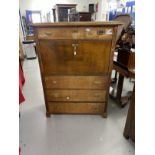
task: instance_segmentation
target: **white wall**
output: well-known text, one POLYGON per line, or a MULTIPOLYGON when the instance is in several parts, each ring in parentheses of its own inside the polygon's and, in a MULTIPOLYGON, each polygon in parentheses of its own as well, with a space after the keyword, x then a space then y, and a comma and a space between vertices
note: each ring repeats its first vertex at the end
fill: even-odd
POLYGON ((52 8, 57 4, 78 4, 77 6, 77 10, 80 11, 88 11, 88 5, 87 0, 20 0, 20 10, 22 15, 25 15, 25 10, 40 10, 42 12, 42 16, 46 15, 47 12, 52 12, 52 8))
POLYGON ((105 21, 107 17, 108 9, 108 2, 107 1, 109 0, 102 0, 102 4, 101 13, 101 20, 102 18, 104 22, 105 21))
POLYGON ((103 13, 104 11, 105 13, 105 5, 107 0, 20 0, 20 10, 22 15, 25 15, 25 10, 40 10, 42 12, 43 22, 44 20, 44 16, 46 16, 46 13, 51 12, 52 14, 52 8, 57 4, 77 4, 77 11, 88 11, 89 3, 94 3, 94 4, 98 3, 98 13, 96 14, 97 18, 97 21, 102 21, 104 20, 103 13))

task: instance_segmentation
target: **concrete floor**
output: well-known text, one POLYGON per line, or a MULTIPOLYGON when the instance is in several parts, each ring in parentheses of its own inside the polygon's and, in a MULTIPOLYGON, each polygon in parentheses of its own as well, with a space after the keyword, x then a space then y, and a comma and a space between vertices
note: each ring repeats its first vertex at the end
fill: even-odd
MULTIPOLYGON (((111 100, 109 100, 108 111, 108 117, 109 118, 105 119, 98 115, 53 115, 52 114, 50 118, 46 118, 42 86, 40 76, 38 62, 38 59, 33 60, 25 60, 23 68, 24 70, 26 81, 24 88, 24 93, 26 100, 20 107, 20 115, 21 113, 19 131, 20 129, 20 139, 21 155, 134 155, 135 152, 134 145, 130 140, 126 140, 123 136, 123 132, 127 114, 128 109, 128 105, 124 108, 120 108, 111 100)), ((133 84, 126 79, 125 82, 125 89, 132 90, 133 84)))

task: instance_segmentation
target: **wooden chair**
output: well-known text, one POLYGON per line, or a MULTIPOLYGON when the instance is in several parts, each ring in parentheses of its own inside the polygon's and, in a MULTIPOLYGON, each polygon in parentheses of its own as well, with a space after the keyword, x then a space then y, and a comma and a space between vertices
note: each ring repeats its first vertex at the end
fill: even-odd
POLYGON ((130 29, 131 21, 132 21, 130 15, 126 14, 122 15, 120 15, 116 16, 114 20, 120 21, 125 24, 122 25, 124 26, 119 26, 118 33, 117 32, 116 47, 114 53, 113 69, 115 70, 115 77, 111 80, 111 84, 112 90, 110 93, 110 96, 115 99, 118 104, 122 107, 124 107, 130 98, 130 94, 124 97, 121 96, 122 94, 124 77, 134 78, 134 76, 132 75, 130 70, 134 70, 135 66, 135 54, 134 52, 130 52, 131 48, 130 48, 128 36, 132 35, 134 33, 134 29, 133 32, 131 27, 130 29), (117 81, 117 73, 119 73, 119 77, 117 81), (115 88, 117 88, 117 92, 115 92, 115 88), (117 83, 118 80, 118 85, 117 83))
MULTIPOLYGON (((121 25, 118 27, 116 41, 116 47, 114 53, 114 59, 116 62, 117 58, 118 52, 118 47, 119 49, 122 40, 122 36, 123 36, 127 29, 131 24, 132 23, 132 19, 130 15, 128 14, 120 14, 122 15, 118 15, 112 20, 115 21, 119 21, 123 23, 123 25, 121 25)), ((117 80, 117 71, 115 71, 115 76, 112 80, 112 81, 114 84, 117 80)))
POLYGON ((118 15, 112 20, 115 21, 119 21, 123 23, 123 25, 119 26, 117 31, 117 35, 116 42, 118 42, 118 41, 122 36, 126 30, 131 24, 132 23, 132 19, 130 15, 128 14, 120 14, 122 15, 118 15))

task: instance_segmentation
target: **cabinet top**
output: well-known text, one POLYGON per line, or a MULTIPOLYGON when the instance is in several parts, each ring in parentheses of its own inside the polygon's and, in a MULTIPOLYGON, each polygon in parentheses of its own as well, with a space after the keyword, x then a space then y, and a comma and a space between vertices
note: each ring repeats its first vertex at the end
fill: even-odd
POLYGON ((41 23, 29 24, 29 26, 36 27, 53 27, 57 26, 55 27, 63 26, 67 27, 70 26, 74 27, 79 26, 115 26, 122 25, 124 24, 118 21, 109 21, 107 22, 60 22, 46 23, 41 23))

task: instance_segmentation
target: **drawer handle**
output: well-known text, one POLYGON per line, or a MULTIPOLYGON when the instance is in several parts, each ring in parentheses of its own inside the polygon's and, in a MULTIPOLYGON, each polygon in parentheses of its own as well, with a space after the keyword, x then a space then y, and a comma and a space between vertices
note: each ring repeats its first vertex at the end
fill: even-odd
POLYGON ((97 35, 101 35, 105 34, 105 31, 103 30, 98 30, 97 33, 97 35))
POLYGON ((52 35, 52 33, 50 32, 45 32, 46 35, 52 35))
POLYGON ((53 84, 56 84, 58 82, 56 81, 52 81, 53 84))
POLYGON ((68 100, 71 98, 68 96, 65 98, 68 100))
POLYGON ((101 84, 101 81, 94 81, 94 84, 101 84))
POLYGON ((88 28, 85 29, 86 32, 90 32, 91 30, 88 28))
POLYGON ((78 30, 74 30, 71 32, 75 33, 78 33, 78 30))

